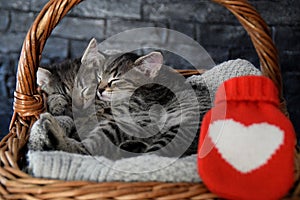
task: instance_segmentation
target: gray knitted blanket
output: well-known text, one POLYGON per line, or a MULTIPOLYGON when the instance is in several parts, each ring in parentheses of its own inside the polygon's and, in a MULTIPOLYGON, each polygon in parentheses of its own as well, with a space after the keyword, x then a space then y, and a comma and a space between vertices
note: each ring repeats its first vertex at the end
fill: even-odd
POLYGON ((29 167, 30 173, 36 177, 60 179, 65 180, 85 180, 101 182, 110 181, 151 181, 174 182, 198 182, 201 180, 197 174, 196 161, 198 155, 192 155, 181 159, 162 157, 155 155, 145 155, 132 158, 128 158, 112 161, 104 157, 98 156, 96 157, 69 153, 58 151, 53 151, 51 152, 29 152, 28 155, 29 167))
MULTIPOLYGON (((198 175, 197 170, 197 154, 182 158, 176 158, 162 157, 155 155, 145 155, 132 158, 126 158, 115 161, 111 161, 104 157, 95 157, 84 155, 73 154, 57 151, 46 151, 44 152, 28 152, 27 158, 28 164, 27 169, 33 176, 41 178, 49 178, 67 180, 85 180, 101 182, 106 181, 152 181, 175 182, 200 182, 201 180, 198 175)), ((197 95, 203 94, 203 88, 209 89, 211 101, 213 102, 215 93, 220 84, 233 77, 249 75, 261 75, 260 71, 247 61, 239 59, 225 62, 205 72, 204 74, 190 77, 186 80, 193 86, 197 95)), ((207 102, 199 101, 199 103, 204 105, 206 111, 211 107, 211 103, 207 107, 207 102)))

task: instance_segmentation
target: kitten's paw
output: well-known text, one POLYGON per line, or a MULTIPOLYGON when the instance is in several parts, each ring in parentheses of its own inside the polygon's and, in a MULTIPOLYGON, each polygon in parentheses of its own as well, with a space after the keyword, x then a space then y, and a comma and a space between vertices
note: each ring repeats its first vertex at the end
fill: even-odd
POLYGON ((39 151, 48 150, 54 149, 54 146, 48 136, 49 131, 50 131, 48 127, 49 127, 49 122, 48 117, 52 115, 48 113, 45 113, 41 115, 39 120, 34 123, 31 129, 30 134, 29 140, 27 145, 29 150, 39 151))
POLYGON ((45 113, 40 115, 40 119, 32 126, 28 143, 28 149, 31 150, 37 151, 37 150, 41 151, 50 150, 60 150, 72 153, 76 153, 89 154, 85 149, 81 143, 72 138, 68 138, 66 134, 66 129, 65 124, 72 126, 71 118, 60 116, 54 116, 49 113, 45 113))
POLYGON ((68 116, 64 115, 65 116, 55 116, 55 118, 58 122, 61 128, 65 130, 64 131, 68 137, 73 138, 77 136, 78 135, 73 135, 78 133, 75 130, 74 132, 75 126, 75 124, 72 118, 68 116))
POLYGON ((48 100, 49 112, 56 116, 59 115, 63 115, 66 111, 66 110, 68 103, 64 96, 59 94, 54 94, 56 95, 50 95, 48 98, 48 100))
POLYGON ((40 119, 38 121, 34 123, 31 130, 28 144, 28 148, 31 150, 53 150, 57 149, 57 145, 64 144, 65 140, 65 134, 59 123, 55 117, 49 113, 44 113, 40 115, 40 119))
POLYGON ((57 117, 55 117, 49 113, 45 113, 41 115, 42 126, 43 126, 45 130, 47 130, 48 137, 50 140, 53 146, 57 146, 59 144, 64 143, 65 139, 65 132, 56 118, 57 117))

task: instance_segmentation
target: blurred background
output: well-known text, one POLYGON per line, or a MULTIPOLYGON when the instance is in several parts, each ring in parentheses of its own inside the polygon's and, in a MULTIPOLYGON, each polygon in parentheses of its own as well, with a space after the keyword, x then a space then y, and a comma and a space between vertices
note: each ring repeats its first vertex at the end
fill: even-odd
MULTIPOLYGON (((208 0, 197 1, 193 0, 114 0, 86 0, 75 8, 61 21, 48 40, 44 50, 41 64, 48 64, 61 61, 68 58, 74 58, 80 56, 92 37, 96 37, 99 42, 109 37, 126 30, 143 27, 159 27, 172 29, 180 32, 192 38, 205 48, 216 64, 230 59, 243 58, 248 60, 259 68, 259 63, 256 53, 247 34, 233 15, 224 8, 208 0)), ((276 0, 272 1, 266 0, 250 0, 251 4, 255 6, 269 26, 274 40, 279 51, 284 85, 284 94, 287 101, 289 113, 296 130, 300 134, 300 52, 300 0, 276 0)), ((27 31, 42 7, 46 4, 48 0, 0 0, 0 132, 0 138, 8 133, 8 128, 12 113, 13 94, 15 87, 17 66, 21 47, 27 31)), ((166 64, 178 68, 192 68, 188 62, 167 52, 165 54, 166 64)), ((155 36, 175 44, 177 41, 165 34, 155 36)), ((179 47, 193 55, 197 56, 193 49, 183 45, 179 47)), ((118 41, 111 46, 118 49, 118 45, 131 45, 123 41, 118 41)), ((144 53, 142 49, 140 53, 144 53)))

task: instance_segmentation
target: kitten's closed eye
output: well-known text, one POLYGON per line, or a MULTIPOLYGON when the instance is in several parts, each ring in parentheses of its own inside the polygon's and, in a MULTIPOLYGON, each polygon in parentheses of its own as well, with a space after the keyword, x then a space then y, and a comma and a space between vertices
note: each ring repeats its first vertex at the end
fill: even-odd
MULTIPOLYGON (((49 95, 58 94, 63 95, 64 99, 52 100, 55 98, 49 98, 56 105, 60 105, 59 109, 48 102, 49 107, 52 114, 63 115, 68 111, 75 125, 70 134, 63 134, 67 137, 75 138, 74 135, 78 135, 82 143, 69 149, 57 149, 72 152, 83 152, 82 144, 91 155, 101 155, 115 158, 123 156, 112 150, 106 141, 110 140, 114 145, 125 151, 138 153, 151 152, 158 150, 165 155, 177 156, 178 148, 188 147, 194 138, 192 127, 197 127, 194 132, 198 132, 197 114, 199 109, 189 109, 198 103, 197 99, 188 99, 182 92, 178 98, 171 94, 167 87, 162 87, 155 81, 170 81, 175 91, 181 91, 183 82, 172 78, 163 73, 170 71, 163 67, 163 55, 158 52, 153 52, 141 57, 133 53, 117 54, 113 53, 107 54, 98 51, 97 41, 92 39, 81 59, 56 66, 51 72, 43 69, 38 71, 37 83, 44 88, 49 95), (179 131, 183 122, 187 128, 179 131), (95 115, 97 119, 94 122, 95 115)), ((196 142, 190 151, 195 153, 197 148, 196 142)))
POLYGON ((117 78, 114 79, 112 79, 108 82, 107 86, 110 87, 114 86, 112 85, 118 82, 119 81, 121 80, 117 78))
POLYGON ((118 78, 112 78, 112 79, 107 82, 107 83, 104 81, 100 82, 97 89, 97 95, 99 99, 106 101, 111 101, 112 93, 116 91, 115 90, 116 83, 120 81, 120 79, 118 78))

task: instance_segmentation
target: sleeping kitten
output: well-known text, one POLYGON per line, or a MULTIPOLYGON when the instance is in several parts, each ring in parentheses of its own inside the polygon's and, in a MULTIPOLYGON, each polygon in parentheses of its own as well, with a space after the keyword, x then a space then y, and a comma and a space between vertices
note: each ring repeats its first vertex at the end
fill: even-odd
MULTIPOLYGON (((60 150, 75 153, 106 156, 111 159, 118 159, 124 157, 134 156, 140 153, 154 153, 165 156, 183 156, 196 153, 199 128, 199 107, 197 98, 189 84, 185 82, 184 78, 171 69, 163 65, 163 56, 157 51, 141 57, 132 53, 108 55, 98 51, 96 39, 92 39, 81 59, 46 68, 39 68, 37 75, 38 83, 42 89, 48 94, 48 105, 49 113, 42 114, 37 122, 32 127, 28 144, 28 148, 32 150, 60 150)), ((209 109, 207 105, 205 112, 209 109)))

